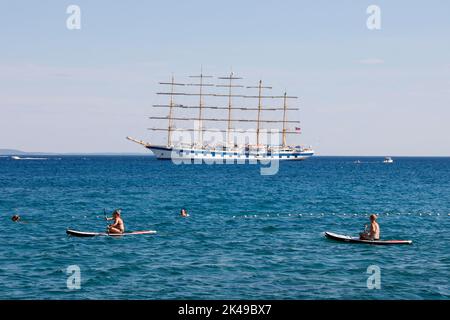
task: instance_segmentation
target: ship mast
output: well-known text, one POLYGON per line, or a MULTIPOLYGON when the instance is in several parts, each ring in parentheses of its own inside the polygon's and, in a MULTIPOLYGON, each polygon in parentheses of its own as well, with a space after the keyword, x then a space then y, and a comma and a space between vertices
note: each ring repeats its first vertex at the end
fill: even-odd
POLYGON ((207 76, 203 75, 203 73, 202 68, 200 74, 200 75, 189 76, 191 77, 189 78, 199 78, 199 83, 192 83, 187 85, 190 86, 198 86, 199 88, 199 100, 198 127, 198 144, 202 149, 203 147, 203 124, 202 126, 203 118, 202 112, 203 110, 203 87, 210 86, 214 86, 214 84, 205 84, 203 81, 204 78, 212 78, 212 76, 207 76))
MULTIPOLYGON (((257 119, 256 138, 256 145, 257 149, 259 149, 260 133, 261 113, 262 109, 262 97, 263 99, 262 93, 262 89, 272 89, 272 87, 266 86, 267 87, 262 86, 262 80, 259 80, 259 82, 258 86, 249 86, 246 88, 257 88, 258 90, 258 97, 257 95, 258 101, 258 106, 257 119)), ((249 98, 255 98, 255 96, 246 96, 249 98)))
POLYGON ((167 146, 171 146, 172 144, 172 139, 173 121, 173 117, 174 99, 173 97, 175 93, 174 91, 174 87, 177 86, 185 86, 185 84, 179 83, 175 83, 173 73, 171 77, 171 82, 159 82, 159 84, 164 85, 170 85, 170 93, 167 94, 170 96, 169 105, 168 104, 169 110, 168 123, 168 127, 167 132, 168 130, 167 141, 167 146))
POLYGON ((287 94, 285 91, 283 99, 283 120, 282 137, 282 145, 283 149, 285 148, 287 144, 286 141, 286 117, 287 99, 287 94))
MULTIPOLYGON (((287 131, 286 124, 289 122, 293 122, 287 120, 287 110, 289 110, 289 108, 287 106, 287 100, 290 99, 298 99, 298 97, 294 96, 288 96, 286 91, 285 90, 283 97, 283 119, 282 138, 282 146, 284 149, 287 145, 286 138, 286 134, 289 133, 293 133, 287 131)), ((294 130, 294 134, 296 131, 297 130, 294 130)), ((297 110, 298 110, 298 108, 294 108, 297 110)), ((297 123, 300 121, 296 121, 297 123)))
POLYGON ((227 129, 226 146, 227 148, 232 145, 230 138, 232 127, 231 113, 232 109, 232 88, 235 87, 244 87, 241 85, 233 85, 231 81, 236 80, 243 79, 239 77, 234 77, 234 73, 232 71, 228 77, 219 77, 218 79, 226 80, 230 80, 228 85, 216 85, 216 87, 227 87, 228 89, 228 114, 227 129))
POLYGON ((173 102, 174 84, 174 77, 172 74, 171 81, 171 88, 169 113, 168 128, 168 135, 167 139, 168 143, 168 146, 171 146, 171 135, 173 124, 172 118, 173 114, 173 102))

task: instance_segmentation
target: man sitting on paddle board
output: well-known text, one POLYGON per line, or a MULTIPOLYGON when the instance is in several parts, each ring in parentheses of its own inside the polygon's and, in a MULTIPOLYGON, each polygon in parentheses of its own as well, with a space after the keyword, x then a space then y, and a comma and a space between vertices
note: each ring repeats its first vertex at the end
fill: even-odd
POLYGON ((360 239, 363 240, 379 240, 380 238, 380 229, 378 224, 376 221, 377 217, 375 214, 371 214, 373 215, 370 215, 370 219, 371 223, 370 228, 369 230, 362 233, 360 233, 360 239))
POLYGON ((121 211, 119 210, 115 210, 113 213, 113 217, 111 218, 106 218, 106 220, 114 220, 114 223, 108 226, 108 232, 110 233, 119 234, 124 233, 125 230, 124 223, 121 217, 121 211))

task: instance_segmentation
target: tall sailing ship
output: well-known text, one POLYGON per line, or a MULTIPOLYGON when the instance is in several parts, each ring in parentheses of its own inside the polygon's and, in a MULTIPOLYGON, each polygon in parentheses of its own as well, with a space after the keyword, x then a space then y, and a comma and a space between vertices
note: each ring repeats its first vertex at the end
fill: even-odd
POLYGON ((167 127, 152 127, 148 130, 167 132, 167 145, 154 144, 128 137, 127 139, 141 145, 150 150, 158 159, 214 161, 223 161, 234 163, 268 160, 303 160, 315 154, 312 148, 299 145, 293 146, 287 144, 287 135, 298 135, 302 130, 298 127, 299 121, 288 119, 288 112, 300 109, 287 106, 288 102, 298 98, 286 94, 278 95, 268 95, 263 92, 273 87, 264 86, 261 80, 254 86, 245 86, 233 83, 243 79, 232 74, 216 78, 223 84, 215 84, 208 82, 214 77, 201 74, 189 77, 198 81, 194 83, 178 83, 172 75, 170 82, 160 82, 159 84, 170 88, 169 92, 158 92, 157 94, 169 97, 168 104, 156 104, 152 107, 166 109, 167 116, 151 116, 150 119, 157 120, 159 124, 167 122, 167 127), (220 113, 226 112, 227 116, 220 118, 205 117, 205 110, 214 110, 220 113), (184 116, 176 113, 182 109, 197 111, 195 116, 184 116), (189 98, 198 98, 197 103, 182 104, 178 102, 182 97, 189 98), (185 123, 194 121, 194 126, 190 128, 180 128, 176 125, 181 122, 185 123), (214 128, 203 123, 226 123, 226 128, 214 128), (241 101, 257 101, 256 105, 243 104, 235 106, 234 102, 239 99, 241 101), (235 111, 242 111, 247 114, 253 111, 254 118, 237 116, 235 111), (205 103, 204 98, 225 100, 225 102, 215 104, 205 103), (239 129, 235 127, 237 123, 244 124, 254 124, 253 128, 239 129), (281 129, 265 128, 262 124, 281 124, 281 129), (189 141, 184 141, 178 138, 187 134, 195 137, 189 141), (222 137, 222 141, 214 141, 208 140, 208 135, 216 138, 219 133, 222 137), (234 89, 250 92, 256 90, 257 94, 234 93, 234 89), (195 92, 185 90, 189 87, 196 87, 195 92), (227 93, 216 92, 225 88, 227 93), (279 140, 269 144, 268 140, 279 140), (268 113, 271 117, 262 117, 268 113), (276 101, 269 104, 265 101, 276 101), (273 117, 277 114, 279 118, 273 117), (293 129, 288 127, 294 125, 293 129))

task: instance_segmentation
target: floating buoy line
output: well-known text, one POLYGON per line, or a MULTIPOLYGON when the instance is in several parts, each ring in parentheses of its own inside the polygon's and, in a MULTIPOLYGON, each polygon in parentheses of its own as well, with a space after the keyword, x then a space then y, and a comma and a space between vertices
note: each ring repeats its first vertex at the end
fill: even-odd
MULTIPOLYGON (((373 213, 338 213, 332 212, 330 213, 252 213, 232 216, 233 219, 240 218, 248 219, 255 218, 278 218, 301 217, 328 217, 332 216, 337 217, 368 217, 373 213)), ((380 217, 410 216, 425 217, 435 217, 446 216, 446 215, 450 217, 450 213, 447 214, 443 213, 417 212, 408 212, 404 213, 396 212, 387 212, 383 213, 375 213, 380 217)))

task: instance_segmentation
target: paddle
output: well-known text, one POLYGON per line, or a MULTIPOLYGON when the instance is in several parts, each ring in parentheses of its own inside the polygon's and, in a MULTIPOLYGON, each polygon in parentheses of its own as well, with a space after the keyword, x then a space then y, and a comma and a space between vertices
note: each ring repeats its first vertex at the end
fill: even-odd
MULTIPOLYGON (((98 215, 96 216, 97 220, 99 218, 101 218, 106 221, 109 219, 107 219, 106 208, 104 208, 103 211, 103 216, 98 215)), ((108 233, 108 229, 107 227, 107 231, 108 233)))
MULTIPOLYGON (((106 214, 106 210, 104 207, 104 220, 107 221, 108 221, 108 218, 106 214)), ((106 232, 109 233, 109 224, 106 228, 106 232)))
POLYGON ((107 220, 107 218, 108 218, 106 213, 106 209, 104 208, 103 216, 97 215, 96 218, 104 218, 102 219, 107 220))

